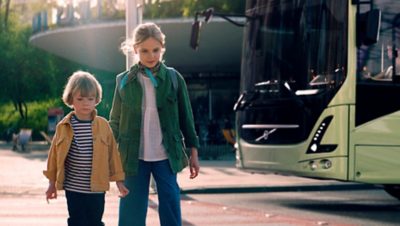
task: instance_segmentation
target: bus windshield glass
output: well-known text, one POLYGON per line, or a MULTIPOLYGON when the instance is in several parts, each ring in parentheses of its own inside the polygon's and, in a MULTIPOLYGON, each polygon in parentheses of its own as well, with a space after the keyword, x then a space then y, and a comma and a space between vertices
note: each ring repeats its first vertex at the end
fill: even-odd
POLYGON ((287 88, 297 95, 313 95, 313 90, 334 89, 341 85, 345 76, 345 70, 347 59, 347 0, 309 0, 305 1, 279 0, 265 0, 263 1, 250 1, 253 5, 248 5, 246 14, 256 19, 251 20, 246 28, 243 58, 243 71, 251 76, 242 76, 242 91, 250 91, 266 84, 285 84, 287 88))
POLYGON ((241 94, 235 106, 241 138, 251 143, 262 144, 288 144, 300 142, 306 139, 321 113, 328 105, 346 78, 348 26, 348 0, 343 0, 260 0, 256 1, 248 1, 246 7, 246 16, 250 18, 245 28, 242 58, 241 85, 241 94), (273 130, 274 135, 267 138, 260 138, 265 130, 270 134, 273 130))

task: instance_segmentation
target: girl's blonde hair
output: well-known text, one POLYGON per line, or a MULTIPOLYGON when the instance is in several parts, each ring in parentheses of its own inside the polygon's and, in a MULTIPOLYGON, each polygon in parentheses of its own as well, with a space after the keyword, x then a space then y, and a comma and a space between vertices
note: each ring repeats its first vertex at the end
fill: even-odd
POLYGON ((73 100, 73 95, 79 91, 82 97, 95 96, 96 100, 96 105, 101 102, 102 96, 102 88, 96 78, 91 74, 87 72, 81 71, 75 71, 69 78, 64 90, 62 97, 63 102, 69 107, 72 108, 73 100))
POLYGON ((137 26, 133 31, 133 39, 131 40, 128 39, 124 41, 121 45, 121 50, 126 54, 133 52, 135 46, 143 42, 149 38, 153 38, 157 40, 164 48, 165 44, 165 36, 163 32, 161 30, 159 26, 154 23, 150 22, 146 23, 144 23, 137 26))

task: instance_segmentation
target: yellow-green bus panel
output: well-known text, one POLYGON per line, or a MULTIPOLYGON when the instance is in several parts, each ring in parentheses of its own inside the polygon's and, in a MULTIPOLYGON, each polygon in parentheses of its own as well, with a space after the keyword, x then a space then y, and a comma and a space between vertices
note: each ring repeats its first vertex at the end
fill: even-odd
POLYGON ((352 133, 352 137, 353 141, 351 142, 355 145, 381 145, 383 146, 388 145, 400 146, 400 111, 398 111, 393 113, 376 119, 369 122, 356 127, 352 133))
POLYGON ((242 139, 238 141, 240 151, 237 157, 239 159, 237 166, 248 170, 263 171, 267 171, 316 178, 344 180, 348 180, 348 151, 349 145, 348 141, 349 121, 349 105, 343 105, 341 106, 333 106, 325 110, 316 124, 309 137, 306 141, 298 144, 290 145, 261 145, 249 143, 242 139), (332 121, 328 127, 320 144, 330 144, 337 145, 337 148, 331 152, 306 154, 307 149, 320 124, 324 118, 329 116, 333 116, 332 121), (330 160, 331 166, 327 169, 320 167, 321 161, 325 162, 330 160), (309 167, 313 163, 317 164, 317 168, 309 167))
POLYGON ((306 142, 307 146, 312 142, 313 136, 319 128, 319 126, 323 119, 329 116, 334 116, 326 131, 321 141, 321 145, 337 145, 337 148, 333 152, 314 154, 306 154, 306 151, 302 151, 300 156, 298 160, 302 161, 322 156, 323 157, 332 156, 330 157, 341 156, 348 156, 348 141, 349 119, 349 105, 342 105, 330 107, 324 110, 314 127, 309 137, 306 142))
POLYGON ((279 172, 283 173, 288 172, 293 172, 298 171, 298 160, 300 156, 299 150, 305 150, 307 146, 305 144, 291 145, 261 145, 253 144, 249 143, 242 139, 238 142, 241 146, 239 147, 242 152, 241 159, 241 166, 246 169, 255 169, 263 171, 279 172))
POLYGON ((332 153, 310 154, 308 160, 298 161, 301 154, 301 150, 305 150, 305 144, 293 145, 288 146, 280 145, 269 146, 255 145, 246 142, 242 140, 241 142, 241 149, 247 153, 241 156, 241 160, 238 167, 243 168, 249 171, 255 171, 270 172, 295 175, 305 177, 328 179, 347 180, 348 164, 348 160, 347 156, 334 156, 332 153), (330 167, 325 169, 324 164, 327 161, 330 161, 330 167), (312 164, 316 164, 316 168, 312 168, 312 164))
POLYGON ((368 146, 360 145, 355 147, 355 181, 360 182, 366 183, 381 184, 400 184, 400 146, 368 146))
POLYGON ((369 183, 392 184, 400 184, 400 114, 400 110, 391 114, 378 118, 355 128, 351 131, 351 146, 353 147, 354 153, 350 160, 355 164, 349 168, 353 171, 351 171, 350 177, 355 181, 369 183))
POLYGON ((306 161, 299 162, 302 171, 296 175, 307 177, 325 179, 332 179, 344 181, 348 180, 347 174, 348 170, 348 156, 343 156, 341 157, 334 157, 320 158, 310 159, 306 161), (329 167, 327 167, 327 162, 329 162, 329 167))

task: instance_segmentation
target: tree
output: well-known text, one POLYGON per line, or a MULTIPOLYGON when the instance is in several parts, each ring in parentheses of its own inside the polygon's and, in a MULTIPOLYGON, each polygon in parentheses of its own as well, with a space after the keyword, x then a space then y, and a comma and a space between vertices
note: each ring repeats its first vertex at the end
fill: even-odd
MULTIPOLYGON (((59 65, 56 64, 55 57, 48 54, 29 45, 29 37, 32 35, 30 26, 25 23, 21 23, 18 19, 16 13, 10 10, 8 0, 6 6, 4 6, 0 0, 0 7, 5 7, 9 12, 4 14, 7 19, 0 18, 0 24, 4 29, 0 29, 0 69, 0 78, 3 82, 0 83, 0 102, 6 102, 11 101, 23 121, 27 121, 28 115, 27 102, 55 96, 56 92, 62 85, 55 83, 55 78, 59 73, 59 65)), ((0 8, 0 12, 5 11, 0 8)))
POLYGON ((7 29, 9 16, 10 10, 10 6, 11 0, 6 0, 5 14, 4 17, 4 26, 7 31, 7 29))
POLYGON ((11 0, 6 0, 5 5, 4 7, 3 2, 3 0, 0 0, 0 33, 5 29, 7 29, 9 17, 10 11, 10 6, 11 0), (2 18, 2 14, 4 10, 4 18, 2 18))
POLYGON ((208 8, 213 7, 217 12, 224 13, 244 13, 245 5, 245 1, 219 0, 203 0, 199 1, 187 0, 159 1, 161 0, 151 1, 149 0, 144 2, 145 5, 144 10, 144 17, 149 19, 158 18, 188 17, 194 16, 197 11, 202 11, 208 8))
POLYGON ((0 88, 2 98, 10 100, 14 103, 15 109, 20 113, 21 119, 26 120, 27 118, 27 110, 26 102, 43 95, 52 93, 51 88, 45 78, 42 78, 48 74, 44 71, 49 67, 46 67, 46 63, 39 53, 31 47, 28 46, 28 41, 27 37, 29 33, 26 29, 19 31, 3 31, 1 38, 2 48, 2 56, 0 60, 0 66, 3 69, 0 74, 3 80, 9 82, 1 83, 0 88), (37 61, 41 61, 39 66, 37 61))

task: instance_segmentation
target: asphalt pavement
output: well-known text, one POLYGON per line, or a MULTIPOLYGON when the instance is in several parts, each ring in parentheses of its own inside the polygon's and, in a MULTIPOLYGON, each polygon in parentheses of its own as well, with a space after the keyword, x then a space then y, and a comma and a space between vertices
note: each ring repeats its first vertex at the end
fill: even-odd
MULTIPOLYGON (((198 202, 190 199, 190 194, 215 193, 267 192, 307 190, 348 189, 366 188, 359 184, 325 180, 317 180, 297 177, 272 174, 254 174, 242 171, 236 168, 234 154, 232 153, 221 157, 217 160, 200 160, 201 167, 199 176, 194 179, 189 179, 189 168, 178 174, 178 182, 181 188, 182 198, 183 224, 188 226, 197 225, 305 225, 315 224, 312 220, 295 218, 288 216, 281 218, 267 219, 266 214, 260 211, 246 209, 234 210, 211 203, 198 202), (204 215, 214 214, 212 218, 199 217, 200 212, 204 215)), ((46 204, 44 193, 49 183, 42 173, 46 166, 48 145, 43 142, 36 142, 29 145, 26 152, 12 151, 10 144, 0 142, 0 226, 25 226, 52 225, 56 226, 64 225, 67 217, 66 205, 63 192, 61 191, 57 200, 51 200, 50 204, 46 204)), ((106 207, 104 218, 106 225, 117 225, 118 213, 118 198, 116 186, 112 184, 111 189, 106 196, 106 207)), ((159 225, 157 214, 157 195, 153 194, 149 196, 149 207, 147 225, 159 225)))
MULTIPOLYGON (((273 174, 262 174, 246 172, 235 167, 235 157, 233 152, 220 157, 216 160, 200 160, 201 169, 198 177, 194 179, 189 179, 189 169, 187 168, 178 174, 178 182, 181 188, 182 194, 199 193, 222 193, 235 192, 233 193, 248 192, 284 191, 297 190, 330 189, 356 187, 361 185, 354 183, 345 183, 332 180, 320 180, 273 174)), ((42 174, 42 170, 46 168, 47 151, 49 147, 45 142, 36 142, 29 145, 26 152, 16 151, 11 151, 11 144, 7 144, 3 142, 0 145, 0 193, 26 192, 30 193, 43 192, 47 185, 47 180, 42 174)))

